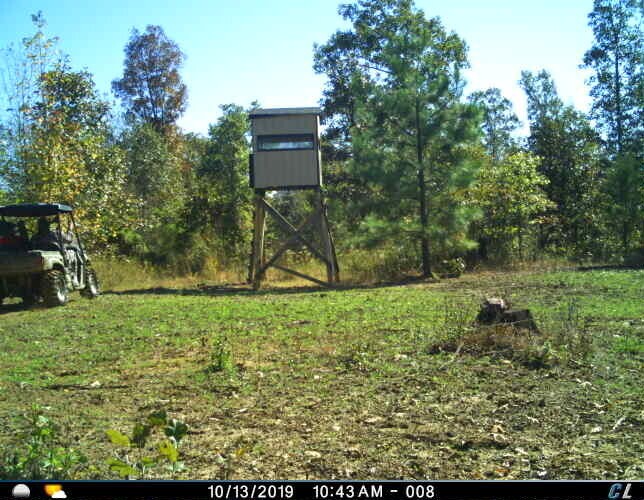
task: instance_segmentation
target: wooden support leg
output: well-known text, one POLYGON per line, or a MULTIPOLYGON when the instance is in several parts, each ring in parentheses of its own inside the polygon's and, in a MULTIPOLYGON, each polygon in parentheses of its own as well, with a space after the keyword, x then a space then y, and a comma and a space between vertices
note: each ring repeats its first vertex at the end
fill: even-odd
MULTIPOLYGON (((251 243, 251 248, 249 261, 248 265, 247 284, 253 284, 254 276, 256 271, 254 266, 255 262, 255 232, 253 227, 253 235, 251 243)), ((253 221, 257 217, 255 212, 253 215, 253 221)))
POLYGON ((332 235, 330 231, 330 225, 329 225, 325 207, 324 215, 326 223, 328 230, 329 240, 331 248, 333 259, 332 261, 334 265, 334 272, 335 274, 334 279, 336 283, 340 283, 340 272, 337 257, 334 241, 332 235))
POLYGON ((257 193, 255 196, 255 210, 254 231, 252 255, 251 273, 252 275, 252 284, 254 289, 257 290, 261 287, 261 280, 263 273, 259 272, 262 267, 264 260, 264 244, 265 222, 265 210, 263 202, 262 204, 264 193, 257 193))

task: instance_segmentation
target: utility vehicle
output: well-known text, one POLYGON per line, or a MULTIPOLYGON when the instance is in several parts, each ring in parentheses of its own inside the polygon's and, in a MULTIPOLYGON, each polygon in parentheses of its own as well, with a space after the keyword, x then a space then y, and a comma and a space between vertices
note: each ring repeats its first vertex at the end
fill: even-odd
POLYGON ((99 295, 99 283, 81 241, 71 207, 61 203, 25 203, 0 206, 0 305, 5 298, 20 297, 26 305, 42 302, 50 307, 63 305, 68 302, 70 291, 79 290, 82 296, 93 298, 99 295))

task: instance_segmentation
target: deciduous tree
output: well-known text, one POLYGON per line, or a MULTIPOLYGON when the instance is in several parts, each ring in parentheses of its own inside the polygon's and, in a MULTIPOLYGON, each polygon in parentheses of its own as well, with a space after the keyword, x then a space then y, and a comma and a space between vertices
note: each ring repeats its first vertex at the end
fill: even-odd
POLYGON ((122 78, 112 81, 113 92, 124 102, 127 114, 130 118, 152 125, 159 131, 164 131, 168 126, 173 125, 184 112, 187 104, 187 89, 181 78, 179 71, 185 58, 178 45, 168 37, 160 26, 148 25, 144 33, 133 29, 128 43, 125 48, 124 72, 122 78))
POLYGON ((114 242, 119 232, 131 222, 130 202, 125 191, 125 165, 122 151, 110 140, 109 117, 109 104, 100 98, 90 74, 85 71, 75 72, 65 65, 60 65, 55 69, 44 73, 39 77, 38 88, 39 99, 34 102, 28 112, 31 121, 29 125, 29 141, 21 152, 22 162, 8 174, 7 178, 17 201, 63 202, 74 206, 79 221, 90 245, 95 247, 114 242))
POLYGON ((248 111, 241 106, 233 104, 221 105, 223 115, 209 127, 209 134, 202 163, 197 171, 199 186, 198 196, 193 199, 193 204, 200 206, 202 224, 210 223, 223 247, 227 249, 228 256, 237 259, 244 257, 248 250, 247 246, 250 233, 252 211, 251 204, 251 190, 248 183, 249 145, 248 137, 250 130, 248 111))
POLYGON ((181 157, 183 146, 183 137, 170 129, 161 133, 150 123, 137 123, 125 131, 121 139, 121 147, 126 151, 127 180, 129 191, 137 201, 138 230, 129 232, 125 240, 125 250, 142 256, 158 263, 168 264, 182 249, 183 212, 187 201, 186 184, 181 157))
POLYGON ((480 235, 495 257, 505 258, 511 255, 514 249, 518 250, 519 257, 523 256, 525 235, 538 223, 537 217, 553 205, 543 189, 550 181, 538 172, 539 159, 530 153, 516 152, 500 162, 488 162, 479 170, 476 183, 470 191, 472 203, 483 210, 484 216, 477 224, 480 235))
POLYGON ((40 82, 41 75, 57 68, 64 64, 66 57, 57 49, 58 37, 48 37, 45 33, 46 21, 41 11, 30 16, 36 31, 32 36, 23 38, 19 45, 12 44, 0 51, 4 63, 0 70, 1 88, 7 108, 0 115, 3 123, 0 127, 0 139, 4 146, 5 154, 0 160, 0 179, 4 176, 10 194, 12 189, 11 179, 6 178, 18 174, 24 167, 24 155, 28 150, 31 128, 34 122, 30 113, 37 99, 43 100, 40 82))
POLYGON ((547 215, 551 223, 542 225, 543 230, 540 240, 540 246, 554 245, 577 254, 598 252, 600 205, 598 198, 600 171, 600 140, 585 115, 569 106, 565 106, 558 95, 553 80, 548 72, 540 71, 537 75, 524 71, 520 82, 527 95, 530 124, 529 148, 532 153, 540 158, 539 170, 550 182, 543 188, 555 205, 547 215))

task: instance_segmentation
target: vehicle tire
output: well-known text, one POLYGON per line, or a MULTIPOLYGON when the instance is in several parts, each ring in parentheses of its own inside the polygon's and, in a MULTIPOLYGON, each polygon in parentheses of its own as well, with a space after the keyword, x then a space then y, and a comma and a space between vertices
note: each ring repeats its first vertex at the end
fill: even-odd
POLYGON ((91 299, 97 297, 100 293, 100 287, 98 279, 94 270, 92 269, 87 269, 85 277, 85 288, 80 292, 83 297, 91 299))
POLYGON ((44 274, 42 281, 42 294, 45 304, 49 307, 61 306, 68 302, 69 296, 65 275, 62 271, 56 270, 51 270, 44 274))

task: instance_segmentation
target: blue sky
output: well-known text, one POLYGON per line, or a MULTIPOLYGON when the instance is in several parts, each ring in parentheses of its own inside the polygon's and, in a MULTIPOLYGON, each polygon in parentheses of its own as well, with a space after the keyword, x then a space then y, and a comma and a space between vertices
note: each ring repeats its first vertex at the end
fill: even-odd
MULTIPOLYGON (((142 31, 148 23, 161 25, 187 56, 182 75, 188 87, 189 105, 179 124, 187 131, 206 133, 208 125, 220 116, 219 105, 232 102, 245 105, 256 99, 265 107, 312 106, 319 102, 325 77, 313 74, 312 65, 313 43, 324 43, 335 30, 346 26, 337 13, 338 0, 198 0, 169 1, 157 0, 84 0, 0 0, 0 48, 34 33, 29 14, 42 10, 48 23, 47 35, 60 37, 60 48, 70 56, 73 69, 85 68, 93 73, 98 88, 106 94, 110 93, 110 82, 122 74, 123 50, 133 26, 142 31)), ((525 97, 517 83, 522 69, 535 70, 545 68, 551 72, 563 101, 588 111, 590 100, 585 82, 589 72, 578 68, 584 53, 592 43, 592 33, 587 24, 587 15, 592 8, 592 0, 415 0, 428 17, 440 16, 447 28, 456 32, 468 42, 471 68, 465 75, 468 81, 467 93, 496 86, 513 102, 520 119, 526 122, 525 97)))

